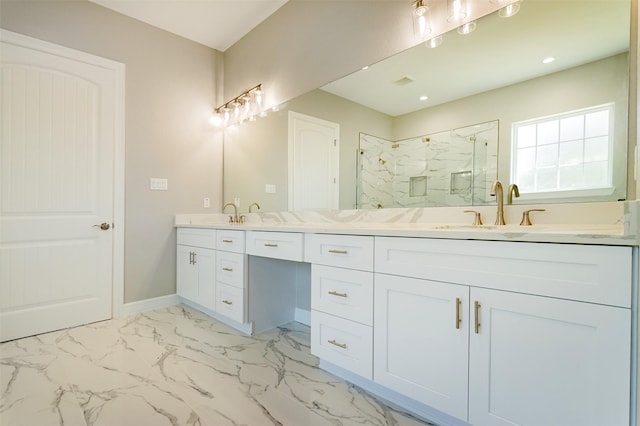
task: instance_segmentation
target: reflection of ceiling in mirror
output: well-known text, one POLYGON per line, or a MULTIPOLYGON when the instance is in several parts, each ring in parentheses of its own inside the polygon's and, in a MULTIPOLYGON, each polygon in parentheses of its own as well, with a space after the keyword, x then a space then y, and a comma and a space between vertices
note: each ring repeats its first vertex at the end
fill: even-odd
POLYGON ((628 0, 577 1, 573 0, 527 0, 522 2, 520 13, 510 18, 501 18, 495 13, 481 19, 475 32, 464 36, 452 31, 444 35, 444 43, 438 48, 430 49, 422 44, 325 86, 321 89, 392 116, 397 116, 558 71, 601 59, 628 50, 629 39, 630 6, 628 0), (549 64, 543 64, 541 60, 550 56, 557 60, 549 64), (429 96, 426 101, 418 100, 421 95, 429 96), (396 83, 401 80, 406 84, 396 83))

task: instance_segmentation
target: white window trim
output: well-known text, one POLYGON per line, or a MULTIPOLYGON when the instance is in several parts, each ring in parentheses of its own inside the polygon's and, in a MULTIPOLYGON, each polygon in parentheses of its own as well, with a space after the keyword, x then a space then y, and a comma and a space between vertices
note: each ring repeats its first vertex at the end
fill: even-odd
POLYGON ((591 197, 604 197, 613 193, 616 188, 612 185, 613 179, 613 156, 614 144, 612 139, 614 135, 615 102, 611 102, 585 108, 524 120, 512 123, 511 128, 511 160, 510 175, 511 181, 517 184, 516 175, 517 144, 516 131, 518 127, 581 114, 599 110, 609 109, 610 113, 609 127, 609 139, 608 181, 608 185, 603 187, 594 187, 571 189, 562 189, 546 191, 526 192, 520 191, 520 200, 555 199, 580 198, 591 197))

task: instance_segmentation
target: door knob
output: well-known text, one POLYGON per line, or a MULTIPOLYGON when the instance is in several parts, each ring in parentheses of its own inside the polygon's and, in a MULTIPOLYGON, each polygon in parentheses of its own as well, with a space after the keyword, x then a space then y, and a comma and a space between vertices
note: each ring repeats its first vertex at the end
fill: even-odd
POLYGON ((105 222, 99 225, 93 225, 93 227, 98 227, 102 230, 106 230, 110 229, 110 224, 105 222))

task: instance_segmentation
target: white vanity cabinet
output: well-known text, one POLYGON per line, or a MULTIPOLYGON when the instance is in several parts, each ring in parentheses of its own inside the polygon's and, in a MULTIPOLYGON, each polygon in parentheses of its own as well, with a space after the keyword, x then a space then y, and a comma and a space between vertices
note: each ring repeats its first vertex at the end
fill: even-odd
POLYGON ((215 311, 238 323, 243 323, 247 322, 248 293, 247 288, 247 256, 245 252, 245 232, 241 230, 217 230, 216 246, 217 250, 216 257, 216 280, 215 303, 215 311))
POLYGON ((631 280, 632 248, 552 244, 439 240, 378 237, 375 244, 374 381, 393 390, 474 425, 628 425, 630 404, 631 280))
POLYGON ((305 261, 311 263, 311 353, 322 359, 365 378, 372 380, 373 352, 373 237, 340 235, 309 234, 305 235, 305 261))
POLYGON ((215 281, 216 258, 215 245, 216 231, 212 229, 177 228, 177 250, 176 291, 179 296, 210 309, 215 309, 215 281))

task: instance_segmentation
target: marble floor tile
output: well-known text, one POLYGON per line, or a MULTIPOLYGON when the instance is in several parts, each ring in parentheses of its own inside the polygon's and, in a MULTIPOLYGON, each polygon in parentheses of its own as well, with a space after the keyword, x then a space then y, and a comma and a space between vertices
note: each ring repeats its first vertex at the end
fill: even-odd
POLYGON ((0 426, 46 426, 50 425, 95 426, 159 426, 163 425, 226 426, 267 426, 271 425, 298 426, 353 426, 357 425, 390 426, 430 425, 410 415, 391 408, 364 391, 318 368, 318 359, 310 354, 309 327, 294 323, 252 337, 243 335, 197 311, 180 305, 173 307, 26 338, 0 344, 0 426))

